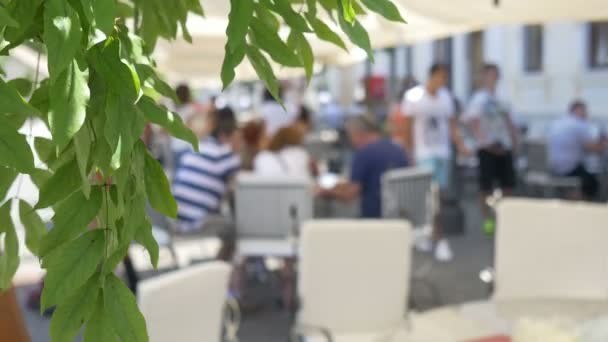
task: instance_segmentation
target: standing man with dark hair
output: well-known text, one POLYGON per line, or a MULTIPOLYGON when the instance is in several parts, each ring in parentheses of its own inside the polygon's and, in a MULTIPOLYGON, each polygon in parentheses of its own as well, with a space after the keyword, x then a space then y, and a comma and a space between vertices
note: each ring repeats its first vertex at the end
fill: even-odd
MULTIPOLYGON (((452 141, 456 144, 460 152, 467 153, 462 141, 455 116, 455 111, 453 97, 445 87, 449 78, 449 67, 444 64, 435 64, 430 68, 428 81, 411 89, 405 93, 402 105, 402 112, 405 118, 402 135, 405 139, 405 145, 417 166, 431 170, 435 181, 441 189, 447 189, 449 181, 452 141)), ((448 240, 443 237, 443 232, 436 218, 431 240, 422 240, 417 244, 417 248, 423 251, 430 251, 434 249, 434 257, 440 261, 450 261, 453 256, 448 240)))
POLYGON ((571 104, 569 114, 558 119, 551 125, 548 136, 547 142, 549 163, 553 173, 560 176, 576 177, 580 179, 582 186, 582 194, 585 200, 592 200, 596 198, 599 190, 599 183, 595 175, 588 171, 584 163, 587 153, 599 153, 605 150, 607 141, 605 137, 597 137, 593 136, 591 127, 587 119, 587 107, 585 103, 581 101, 575 101, 571 104))
POLYGON ((481 193, 482 212, 484 216, 483 229, 487 234, 493 234, 495 227, 495 220, 490 214, 490 209, 487 204, 488 199, 492 194, 496 185, 500 187, 503 195, 507 196, 511 195, 516 182, 514 163, 514 152, 517 148, 518 143, 516 130, 512 120, 510 109, 507 103, 498 98, 496 91, 500 74, 498 66, 494 64, 484 64, 482 72, 482 87, 473 95, 463 116, 463 120, 468 124, 475 137, 478 148, 479 170, 479 182, 481 193))
POLYGON ((347 131, 355 151, 351 168, 351 177, 349 182, 340 184, 331 189, 320 190, 320 195, 345 201, 349 201, 361 198, 361 218, 381 218, 381 179, 383 174, 390 169, 407 167, 408 163, 405 152, 397 145, 388 139, 382 138, 378 127, 374 121, 366 116, 358 116, 349 120, 347 124, 347 131))

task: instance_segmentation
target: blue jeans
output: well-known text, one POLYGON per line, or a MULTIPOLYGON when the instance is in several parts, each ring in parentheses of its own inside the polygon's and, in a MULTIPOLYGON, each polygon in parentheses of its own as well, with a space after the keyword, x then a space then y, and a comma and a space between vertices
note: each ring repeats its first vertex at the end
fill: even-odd
POLYGON ((434 181, 438 183, 441 189, 447 188, 449 182, 450 160, 446 158, 426 158, 417 161, 417 166, 432 171, 434 181))

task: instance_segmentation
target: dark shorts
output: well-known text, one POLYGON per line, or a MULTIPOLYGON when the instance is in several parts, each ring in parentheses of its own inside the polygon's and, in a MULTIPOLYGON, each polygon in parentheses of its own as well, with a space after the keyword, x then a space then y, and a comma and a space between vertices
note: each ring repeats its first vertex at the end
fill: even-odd
POLYGON ((478 151, 479 165, 479 183, 481 191, 486 192, 492 192, 497 185, 502 189, 514 189, 516 181, 512 152, 506 151, 498 154, 482 149, 478 151))

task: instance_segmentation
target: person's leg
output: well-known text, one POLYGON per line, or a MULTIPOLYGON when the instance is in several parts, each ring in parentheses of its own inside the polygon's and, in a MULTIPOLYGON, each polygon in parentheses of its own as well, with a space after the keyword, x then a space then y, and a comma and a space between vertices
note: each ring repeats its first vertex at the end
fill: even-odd
POLYGON ((482 225, 483 231, 487 234, 492 234, 494 230, 495 226, 492 209, 488 206, 488 199, 492 196, 493 186, 496 170, 495 155, 488 151, 482 149, 478 151, 479 169, 479 177, 480 205, 482 217, 482 225))
POLYGON ((584 200, 592 200, 596 197, 599 190, 599 183, 596 177, 585 169, 584 165, 578 165, 573 171, 567 174, 567 176, 580 178, 581 184, 581 188, 584 200))
POLYGON ((450 163, 448 159, 435 159, 435 179, 439 185, 440 189, 440 195, 438 201, 439 208, 435 216, 433 228, 433 241, 435 245, 435 251, 434 256, 439 261, 446 262, 453 259, 453 253, 449 244, 448 240, 444 237, 443 228, 441 224, 440 215, 442 208, 441 193, 448 190, 449 181, 450 163))
POLYGON ((511 152, 507 152, 503 155, 499 156, 497 172, 498 179, 500 184, 503 197, 508 197, 512 196, 516 183, 516 175, 515 171, 513 154, 511 152))

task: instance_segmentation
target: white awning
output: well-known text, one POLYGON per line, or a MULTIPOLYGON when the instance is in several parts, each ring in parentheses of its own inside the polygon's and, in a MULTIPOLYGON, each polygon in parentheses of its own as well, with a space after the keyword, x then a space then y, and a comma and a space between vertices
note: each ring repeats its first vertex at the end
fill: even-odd
MULTIPOLYGON (((536 23, 561 20, 596 20, 608 18, 608 7, 605 0, 583 0, 576 2, 569 0, 394 0, 408 24, 401 24, 389 22, 374 14, 370 14, 360 19, 368 31, 374 48, 382 48, 449 36, 458 33, 476 30, 492 25, 508 23, 536 23)), ((229 0, 202 0, 206 13, 205 19, 194 15, 189 21, 188 26, 193 38, 193 45, 181 40, 174 42, 159 42, 157 56, 160 69, 172 82, 187 80, 195 84, 209 84, 218 85, 221 66, 224 54, 225 32, 229 8, 229 0)), ((349 52, 344 51, 330 44, 319 40, 313 35, 308 35, 319 63, 336 64, 348 64, 363 60, 366 56, 363 51, 349 44, 349 52)), ((257 78, 251 66, 245 61, 237 71, 237 80, 247 80, 257 78)), ((302 69, 276 69, 279 77, 283 78, 303 74, 302 69)))

